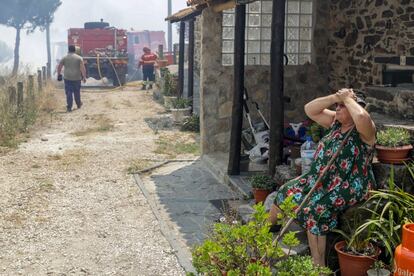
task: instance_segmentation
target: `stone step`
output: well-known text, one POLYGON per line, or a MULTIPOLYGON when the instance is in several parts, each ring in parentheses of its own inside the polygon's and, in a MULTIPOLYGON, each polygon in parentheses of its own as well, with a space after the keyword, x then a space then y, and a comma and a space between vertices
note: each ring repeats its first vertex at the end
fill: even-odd
POLYGON ((385 127, 400 127, 408 130, 411 136, 413 141, 414 141, 414 118, 413 120, 409 119, 406 119, 396 118, 392 116, 375 112, 370 112, 371 117, 376 125, 377 129, 381 129, 385 127))
POLYGON ((367 98, 367 102, 369 103, 368 110, 371 112, 377 112, 377 113, 390 115, 397 118, 408 119, 414 120, 414 85, 394 87, 372 86, 366 87, 365 91, 367 98))

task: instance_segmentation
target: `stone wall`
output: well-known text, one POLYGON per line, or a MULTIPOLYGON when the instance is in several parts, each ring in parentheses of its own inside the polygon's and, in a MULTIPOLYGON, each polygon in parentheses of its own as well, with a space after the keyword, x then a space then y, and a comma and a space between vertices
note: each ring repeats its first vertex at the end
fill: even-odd
MULTIPOLYGON (((204 10, 199 23, 201 29, 200 88, 200 106, 202 154, 208 154, 214 152, 228 152, 229 146, 233 88, 233 67, 221 66, 221 34, 222 14, 213 12, 210 8, 204 10)), ((290 122, 298 122, 306 119, 303 109, 304 104, 318 96, 328 94, 328 77, 331 69, 325 61, 328 54, 328 43, 329 33, 326 27, 329 20, 329 3, 325 1, 315 1, 315 16, 314 39, 312 64, 307 64, 299 66, 285 66, 285 96, 290 97, 292 102, 285 104, 285 112, 286 120, 290 122)), ((245 66, 245 85, 252 100, 257 101, 269 122, 270 94, 270 66, 245 66)), ((254 107, 251 107, 252 116, 255 121, 260 120, 254 107)))
POLYGON ((364 87, 368 84, 382 84, 382 65, 374 63, 374 57, 381 56, 414 56, 414 0, 331 0, 329 9, 330 13, 329 32, 329 55, 327 62, 332 66, 332 72, 330 76, 330 87, 334 88, 352 86, 356 88, 364 87))

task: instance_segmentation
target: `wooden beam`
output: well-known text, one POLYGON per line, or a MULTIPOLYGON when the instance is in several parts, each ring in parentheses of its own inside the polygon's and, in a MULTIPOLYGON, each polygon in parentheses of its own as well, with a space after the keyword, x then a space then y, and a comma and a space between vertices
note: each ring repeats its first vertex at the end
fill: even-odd
MULTIPOLYGON (((193 18, 188 21, 189 25, 189 35, 188 56, 188 98, 194 103, 193 99, 194 83, 194 45, 195 41, 194 34, 194 23, 195 19, 193 18)), ((193 104, 191 106, 191 114, 193 109, 193 104)))
POLYGON ((179 93, 178 97, 183 97, 184 87, 184 65, 185 45, 185 22, 181 20, 180 25, 179 46, 179 54, 178 75, 178 93, 179 93))
POLYGON ((231 131, 230 146, 228 170, 228 175, 240 175, 240 169, 241 140, 243 119, 243 103, 244 81, 244 63, 245 43, 246 5, 237 5, 235 11, 235 23, 234 54, 234 73, 233 80, 234 84, 233 93, 232 118, 231 131))
POLYGON ((283 66, 284 42, 285 3, 285 0, 273 0, 271 34, 271 61, 270 102, 270 128, 269 161, 269 174, 273 176, 275 173, 276 165, 282 164, 283 154, 284 105, 284 90, 283 92, 284 84, 284 70, 283 66))

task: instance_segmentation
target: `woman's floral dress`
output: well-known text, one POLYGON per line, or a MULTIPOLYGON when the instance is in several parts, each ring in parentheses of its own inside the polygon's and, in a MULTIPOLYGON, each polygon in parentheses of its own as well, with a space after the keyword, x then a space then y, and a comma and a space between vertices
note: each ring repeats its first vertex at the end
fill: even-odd
MULTIPOLYGON (((315 235, 323 235, 335 228, 338 223, 338 215, 351 206, 362 200, 367 198, 369 190, 375 185, 375 181, 371 167, 372 155, 372 148, 361 140, 358 132, 354 128, 344 147, 337 157, 333 165, 328 169, 319 186, 314 192, 309 201, 297 215, 297 221, 305 228, 315 235)), ((315 184, 319 174, 327 164, 333 155, 338 149, 346 134, 341 132, 339 122, 335 122, 327 134, 319 143, 309 172, 298 177, 286 183, 279 189, 275 199, 275 204, 280 205, 287 196, 293 195, 294 201, 299 205, 310 190, 315 184)))

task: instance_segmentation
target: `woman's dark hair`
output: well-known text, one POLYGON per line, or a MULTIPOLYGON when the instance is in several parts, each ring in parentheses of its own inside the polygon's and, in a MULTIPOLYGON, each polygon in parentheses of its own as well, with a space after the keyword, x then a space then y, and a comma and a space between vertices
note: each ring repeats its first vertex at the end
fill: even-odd
POLYGON ((356 102, 360 105, 364 107, 367 105, 366 102, 366 98, 365 94, 362 90, 358 89, 353 89, 354 92, 357 98, 356 97, 356 102))

